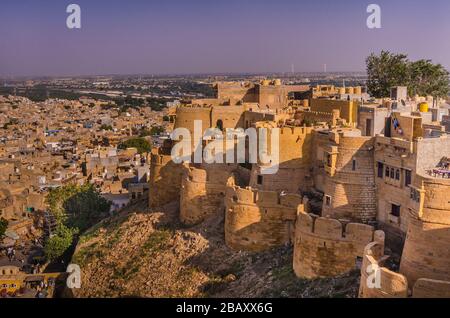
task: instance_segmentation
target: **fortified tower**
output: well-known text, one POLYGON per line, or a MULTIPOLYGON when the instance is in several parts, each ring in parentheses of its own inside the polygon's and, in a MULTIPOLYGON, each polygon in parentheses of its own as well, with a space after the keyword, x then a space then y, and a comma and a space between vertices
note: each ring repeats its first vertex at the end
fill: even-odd
POLYGON ((248 182, 248 171, 236 164, 206 164, 199 167, 190 167, 183 178, 182 183, 180 197, 180 218, 183 223, 189 225, 200 223, 206 218, 214 214, 223 213, 226 188, 229 178, 235 176, 243 180, 244 184, 248 182))
POLYGON ((415 186, 411 188, 411 204, 409 208, 410 214, 407 233, 401 261, 400 272, 406 276, 410 284, 415 284, 418 279, 425 278, 450 281, 450 250, 449 246, 450 238, 450 180, 438 177, 434 178, 430 176, 422 175, 416 175, 415 186))
MULTIPOLYGON (((261 174, 261 165, 254 165, 252 171, 250 182, 251 187, 263 190, 280 191, 284 191, 288 193, 295 193, 299 194, 304 191, 308 191, 313 186, 313 182, 310 173, 312 150, 312 141, 313 139, 311 127, 298 127, 291 126, 280 128, 279 141, 279 168, 276 174, 261 174)), ((272 149, 270 143, 272 138, 268 137, 268 148, 272 149)), ((269 134, 271 133, 271 128, 268 128, 269 134)))
POLYGON ((376 191, 374 171, 373 146, 373 138, 369 137, 362 137, 359 130, 334 130, 329 133, 330 141, 324 150, 324 163, 326 174, 324 185, 324 197, 322 211, 322 216, 347 219, 357 222, 368 223, 375 220, 377 211, 376 206, 376 191))
POLYGON ((155 208, 179 199, 182 178, 187 168, 184 164, 175 164, 172 160, 169 149, 165 148, 153 148, 151 154, 149 194, 149 205, 151 208, 155 208))
POLYGON ((410 213, 406 238, 401 261, 399 274, 384 266, 389 256, 384 255, 383 249, 376 244, 369 244, 365 250, 362 270, 359 296, 364 298, 381 297, 450 297, 450 251, 448 244, 450 237, 450 203, 449 199, 450 187, 450 179, 435 178, 425 174, 415 175, 415 183, 411 186, 410 201, 408 208, 410 213), (372 287, 372 280, 369 276, 369 269, 370 264, 374 268, 380 268, 378 272, 380 285, 372 287))
POLYGON ((258 191, 249 187, 243 188, 230 184, 227 188, 225 203, 225 241, 228 246, 237 250, 244 250, 259 251, 282 245, 291 243, 293 239, 294 224, 298 212, 303 210, 302 198, 298 195, 294 194, 281 195, 273 191, 258 191))

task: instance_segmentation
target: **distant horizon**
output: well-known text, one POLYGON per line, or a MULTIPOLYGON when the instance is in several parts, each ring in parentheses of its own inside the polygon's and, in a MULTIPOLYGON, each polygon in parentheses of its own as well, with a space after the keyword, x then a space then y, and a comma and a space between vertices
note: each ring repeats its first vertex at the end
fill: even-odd
POLYGON ((69 75, 29 75, 7 76, 0 76, 1 80, 10 79, 16 80, 20 79, 57 78, 78 78, 101 77, 172 77, 201 76, 255 76, 280 75, 288 77, 289 76, 320 75, 334 75, 345 74, 366 75, 366 71, 348 71, 326 72, 304 72, 300 71, 295 73, 283 72, 247 72, 217 73, 173 73, 147 74, 143 73, 141 74, 137 73, 109 74, 91 74, 69 75))
POLYGON ((271 1, 267 0, 158 0, 124 2, 119 0, 74 1, 48 0, 41 2, 26 0, 3 0, 0 15, 0 36, 2 43, 0 54, 0 78, 35 77, 71 77, 144 75, 165 76, 208 74, 290 74, 293 68, 296 73, 339 73, 357 73, 365 71, 365 58, 372 53, 379 53, 382 49, 397 53, 406 53, 411 60, 429 59, 450 69, 450 19, 446 16, 450 9, 450 2, 446 0, 421 1, 417 0, 375 1, 381 8, 381 29, 369 29, 365 23, 369 15, 366 10, 370 1, 348 0, 343 2, 288 0, 271 1), (81 6, 81 29, 68 29, 66 8, 71 2, 81 6))

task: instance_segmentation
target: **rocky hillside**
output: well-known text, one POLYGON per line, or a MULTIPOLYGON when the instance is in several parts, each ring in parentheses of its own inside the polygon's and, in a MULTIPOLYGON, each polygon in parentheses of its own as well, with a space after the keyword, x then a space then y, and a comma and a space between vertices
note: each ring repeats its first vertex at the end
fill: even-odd
POLYGON ((148 212, 144 203, 128 208, 119 215, 104 221, 91 229, 81 237, 72 261, 82 267, 82 288, 75 291, 74 297, 356 297, 359 281, 359 273, 352 273, 331 279, 301 280, 296 278, 292 269, 292 247, 282 247, 262 253, 235 252, 225 246, 223 235, 223 219, 212 218, 197 226, 188 228, 182 226, 178 221, 177 210, 178 203, 175 202, 155 212, 148 212))

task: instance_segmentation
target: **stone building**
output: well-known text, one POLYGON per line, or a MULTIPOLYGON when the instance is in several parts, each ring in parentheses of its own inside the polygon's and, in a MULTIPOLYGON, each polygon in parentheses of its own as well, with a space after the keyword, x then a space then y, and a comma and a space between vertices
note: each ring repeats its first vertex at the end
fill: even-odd
MULTIPOLYGON (((277 172, 273 175, 261 173, 266 166, 260 162, 248 163, 248 144, 246 143, 246 162, 238 163, 191 164, 176 165, 170 158, 171 143, 152 152, 149 196, 150 206, 155 207, 176 200, 180 200, 180 220, 187 225, 198 224, 208 218, 224 216, 224 241, 231 249, 259 251, 286 244, 294 247, 293 269, 299 278, 332 277, 361 267, 362 279, 368 278, 364 266, 383 263, 385 246, 397 253, 403 252, 399 274, 382 269, 395 288, 398 280, 400 290, 372 291, 362 280, 360 297, 410 295, 413 288, 415 295, 428 295, 448 296, 450 256, 445 245, 449 237, 448 207, 450 164, 444 159, 450 157, 450 142, 441 122, 427 123, 427 114, 415 100, 398 100, 401 90, 392 99, 367 102, 363 91, 329 87, 313 89, 308 101, 289 100, 285 93, 291 89, 276 82, 265 81, 257 84, 229 83, 217 83, 217 99, 198 100, 188 105, 181 104, 176 108, 174 128, 185 128, 193 134, 195 120, 202 120, 202 131, 212 127, 221 130, 240 128, 268 129, 270 136, 275 128, 279 128, 279 163, 277 172)), ((202 144, 207 145, 218 137, 210 137, 202 144)), ((269 141, 268 149, 273 149, 269 141)))

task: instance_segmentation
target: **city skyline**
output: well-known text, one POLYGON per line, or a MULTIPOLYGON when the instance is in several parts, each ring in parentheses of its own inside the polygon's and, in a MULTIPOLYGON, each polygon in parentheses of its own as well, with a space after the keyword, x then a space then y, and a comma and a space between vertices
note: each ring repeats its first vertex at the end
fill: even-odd
POLYGON ((291 72, 293 66, 296 72, 323 72, 325 63, 328 72, 361 72, 365 70, 364 60, 372 52, 377 53, 383 49, 408 54, 410 59, 430 59, 450 69, 450 43, 445 41, 446 31, 450 30, 450 21, 446 20, 445 13, 450 7, 450 2, 438 0, 431 3, 422 1, 377 1, 381 8, 382 29, 369 29, 366 25, 368 2, 352 0, 340 3, 283 0, 275 3, 267 1, 163 1, 135 1, 127 6, 121 1, 98 1, 94 3, 83 0, 74 2, 81 6, 82 29, 72 31, 66 27, 66 8, 70 1, 47 1, 43 4, 30 1, 5 1, 0 12, 0 34, 4 43, 0 53, 0 76, 61 76, 143 74, 171 75, 175 74, 266 73, 291 72))

